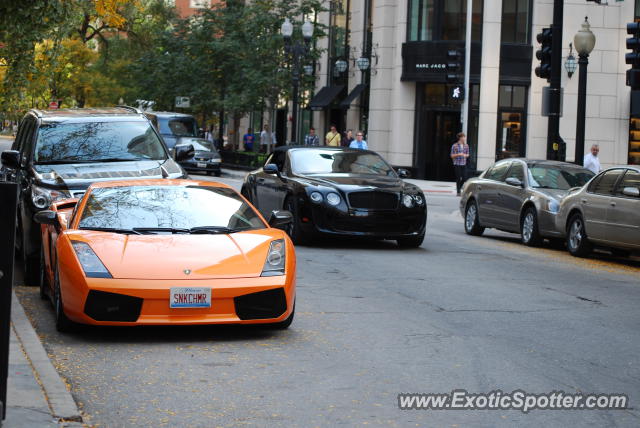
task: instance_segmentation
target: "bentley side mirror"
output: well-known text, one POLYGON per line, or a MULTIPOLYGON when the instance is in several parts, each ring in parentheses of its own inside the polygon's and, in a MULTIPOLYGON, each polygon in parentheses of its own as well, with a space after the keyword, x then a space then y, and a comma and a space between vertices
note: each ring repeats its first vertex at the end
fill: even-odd
POLYGON ((176 145, 174 149, 174 153, 175 159, 178 162, 184 161, 189 159, 193 157, 195 153, 195 149, 194 149, 193 145, 189 144, 187 145, 176 145))
POLYGON ((284 210, 274 210, 271 214, 269 221, 269 226, 274 227, 283 226, 289 224, 293 221, 293 217, 291 212, 284 210))
POLYGON ((523 187, 523 182, 520 180, 514 177, 509 177, 504 181, 508 184, 512 186, 519 187, 523 187))
POLYGON ((263 167, 263 172, 267 174, 275 175, 279 175, 279 170, 277 165, 272 163, 270 164, 268 164, 263 167))
POLYGON ((34 216, 34 221, 39 224, 57 225, 58 221, 57 212, 50 210, 45 210, 37 212, 34 216))
POLYGON ((2 152, 1 157, 1 163, 6 167, 13 169, 20 169, 20 155, 19 151, 13 150, 7 150, 2 152))
POLYGON ((410 178, 410 174, 409 171, 403 168, 398 168, 397 171, 398 176, 403 179, 408 178, 410 178))
POLYGON ((636 198, 640 197, 640 189, 636 187, 624 187, 622 191, 623 195, 632 197, 636 197, 636 198))

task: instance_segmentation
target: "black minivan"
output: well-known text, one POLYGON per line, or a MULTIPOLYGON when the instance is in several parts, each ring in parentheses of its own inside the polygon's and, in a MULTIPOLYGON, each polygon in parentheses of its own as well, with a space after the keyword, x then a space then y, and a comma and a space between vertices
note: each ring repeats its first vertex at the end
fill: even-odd
POLYGON ((22 120, 11 149, 1 153, 2 169, 0 175, 19 184, 17 246, 24 265, 25 282, 36 286, 41 280, 42 254, 40 228, 32 219, 36 212, 49 208, 52 202, 68 198, 80 198, 91 183, 99 181, 150 178, 187 178, 187 174, 177 162, 193 156, 193 146, 184 146, 179 148, 172 159, 166 146, 146 116, 137 109, 130 107, 88 109, 30 110, 22 120))

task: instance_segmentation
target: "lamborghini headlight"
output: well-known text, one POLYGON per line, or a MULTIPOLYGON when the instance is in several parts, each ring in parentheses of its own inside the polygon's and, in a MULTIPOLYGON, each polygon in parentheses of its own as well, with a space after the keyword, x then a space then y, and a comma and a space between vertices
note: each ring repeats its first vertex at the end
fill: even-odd
POLYGON ((87 243, 80 241, 72 241, 73 247, 79 260, 86 277, 97 278, 111 278, 113 277, 92 249, 87 243))
POLYGON ((268 252, 261 276, 275 276, 284 275, 285 271, 285 260, 286 262, 285 244, 284 239, 272 241, 268 252))

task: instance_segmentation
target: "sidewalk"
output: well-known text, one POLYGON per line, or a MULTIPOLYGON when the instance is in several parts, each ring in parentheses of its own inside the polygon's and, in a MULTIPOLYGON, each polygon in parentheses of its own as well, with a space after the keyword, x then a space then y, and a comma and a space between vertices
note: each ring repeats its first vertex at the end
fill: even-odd
MULTIPOLYGON (((437 195, 456 196, 456 186, 455 182, 448 182, 432 181, 413 179, 405 179, 404 181, 414 184, 420 188, 425 194, 437 195)), ((244 179, 248 171, 235 170, 226 168, 222 169, 223 176, 236 179, 244 179)))
POLYGON ((36 428, 81 427, 82 418, 76 404, 66 386, 54 368, 36 333, 28 319, 17 297, 13 293, 11 314, 12 324, 10 340, 10 350, 7 391, 7 407, 6 418, 2 423, 2 428, 36 428))

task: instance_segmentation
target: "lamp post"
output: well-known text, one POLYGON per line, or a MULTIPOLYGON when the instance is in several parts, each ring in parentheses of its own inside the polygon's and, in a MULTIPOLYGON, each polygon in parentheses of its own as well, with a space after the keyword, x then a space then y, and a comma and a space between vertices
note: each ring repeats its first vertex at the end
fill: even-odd
POLYGON ((309 21, 305 21, 301 27, 304 43, 292 42, 292 38, 294 27, 287 17, 281 27, 281 33, 284 39, 285 45, 285 52, 287 56, 291 57, 292 65, 293 96, 292 115, 292 133, 291 142, 295 144, 297 136, 298 106, 301 58, 303 58, 310 52, 310 44, 314 29, 313 24, 309 21))
POLYGON ((594 47, 596 40, 595 36, 591 30, 586 16, 581 30, 577 32, 574 38, 574 45, 579 57, 578 63, 579 67, 578 99, 576 129, 575 158, 574 162, 583 166, 584 158, 585 122, 586 110, 587 68, 588 64, 588 58, 594 47))

